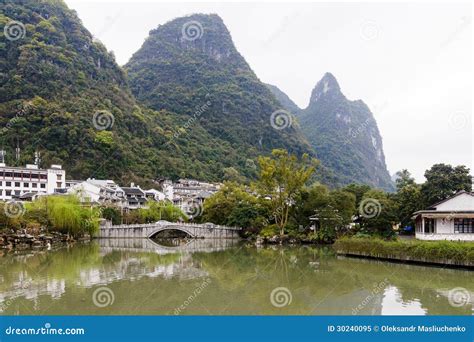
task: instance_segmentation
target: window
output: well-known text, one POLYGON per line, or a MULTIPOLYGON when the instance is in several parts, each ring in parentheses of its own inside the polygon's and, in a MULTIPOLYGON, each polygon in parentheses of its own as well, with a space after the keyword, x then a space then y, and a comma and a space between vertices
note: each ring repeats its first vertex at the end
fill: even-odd
POLYGON ((466 218, 462 219, 456 218, 458 219, 454 219, 454 229, 455 233, 474 233, 474 218, 466 218))
POLYGON ((6 190, 5 193, 6 191, 6 196, 11 196, 11 190, 6 190))
POLYGON ((436 222, 435 219, 429 218, 425 218, 424 231, 424 233, 435 233, 436 224, 434 223, 436 222))
POLYGON ((61 174, 57 174, 57 180, 62 180, 62 175, 61 174))
POLYGON ((23 185, 24 187, 29 188, 29 183, 24 182, 23 185))
POLYGON ((37 188, 37 183, 32 183, 32 188, 37 188))
POLYGON ((21 194, 20 190, 15 190, 14 192, 16 196, 17 194, 17 196, 21 194))
POLYGON ((43 183, 39 185, 41 186, 40 187, 43 189, 47 186, 44 185, 47 185, 43 183))
POLYGON ((20 187, 20 182, 15 182, 15 187, 20 187))
POLYGON ((57 185, 56 183, 57 188, 61 188, 61 182, 57 182, 57 185))
POLYGON ((11 182, 6 182, 6 186, 10 187, 11 186, 11 182))
POLYGON ((21 178, 22 176, 22 174, 20 173, 16 173, 15 171, 14 176, 16 178, 21 178))

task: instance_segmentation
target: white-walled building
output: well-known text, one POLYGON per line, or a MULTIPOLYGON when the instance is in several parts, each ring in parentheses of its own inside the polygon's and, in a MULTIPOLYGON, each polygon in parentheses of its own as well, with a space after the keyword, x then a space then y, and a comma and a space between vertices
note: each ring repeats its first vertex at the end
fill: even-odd
POLYGON ((147 199, 157 201, 162 201, 166 199, 166 197, 164 193, 155 189, 150 189, 144 191, 147 199))
POLYGON ((82 202, 86 202, 115 205, 119 207, 126 207, 126 202, 125 193, 113 180, 105 180, 87 179, 87 180, 73 185, 68 189, 68 193, 76 195, 80 200, 82 202))
POLYGON ((416 224, 416 238, 424 240, 451 240, 474 241, 474 193, 465 191, 461 191, 447 199, 434 204, 425 210, 418 211, 414 213, 414 217, 416 224))
POLYGON ((37 165, 33 164, 27 164, 25 168, 19 167, 7 167, 4 163, 0 163, 0 200, 11 200, 14 196, 18 197, 26 193, 41 194, 52 194, 60 192, 65 189, 65 185, 66 171, 62 169, 61 165, 51 165, 51 167, 47 169, 39 169, 37 165))

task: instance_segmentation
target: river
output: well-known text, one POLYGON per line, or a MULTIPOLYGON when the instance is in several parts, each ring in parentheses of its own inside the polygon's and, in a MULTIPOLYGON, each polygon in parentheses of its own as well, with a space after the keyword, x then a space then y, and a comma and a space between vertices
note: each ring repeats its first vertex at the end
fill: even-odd
POLYGON ((336 256, 330 247, 301 246, 297 247, 257 247, 231 240, 197 240, 166 243, 140 239, 142 240, 102 240, 46 251, 27 251, 3 254, 0 258, 0 313, 11 315, 268 315, 467 315, 473 314, 474 286, 474 272, 469 270, 419 266, 341 257, 336 256))

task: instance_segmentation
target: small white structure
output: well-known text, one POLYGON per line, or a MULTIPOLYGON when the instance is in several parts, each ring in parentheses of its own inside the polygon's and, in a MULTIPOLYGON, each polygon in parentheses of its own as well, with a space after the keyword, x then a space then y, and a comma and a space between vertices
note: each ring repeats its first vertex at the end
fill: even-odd
POLYGON ((474 241, 474 193, 464 191, 460 191, 451 197, 435 204, 424 210, 418 211, 413 214, 416 224, 416 238, 423 240, 431 240, 474 241))

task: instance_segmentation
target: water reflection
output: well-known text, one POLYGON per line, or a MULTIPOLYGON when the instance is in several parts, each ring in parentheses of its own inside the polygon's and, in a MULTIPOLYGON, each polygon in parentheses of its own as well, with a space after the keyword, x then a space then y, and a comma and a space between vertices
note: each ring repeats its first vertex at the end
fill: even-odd
POLYGON ((439 314, 472 314, 474 294, 474 272, 470 271, 385 263, 367 260, 336 257, 330 248, 302 247, 285 247, 257 248, 240 244, 232 240, 199 240, 162 242, 143 239, 133 240, 109 239, 48 252, 11 254, 1 257, 0 270, 0 310, 5 314, 172 314, 181 306, 179 314, 288 314, 311 315, 344 314, 348 315, 439 314), (92 299, 94 290, 105 285, 113 292, 115 299, 112 305, 104 307, 95 306, 92 299), (465 288, 471 300, 459 306, 450 305, 449 295, 452 288, 465 288), (280 287, 287 289, 291 298, 287 305, 275 306, 270 297, 273 290, 280 287), (206 285, 190 303, 188 299, 206 281, 206 285))

